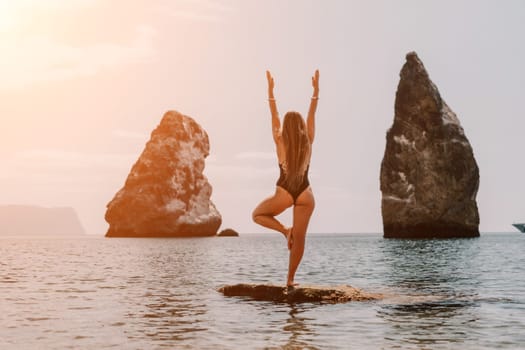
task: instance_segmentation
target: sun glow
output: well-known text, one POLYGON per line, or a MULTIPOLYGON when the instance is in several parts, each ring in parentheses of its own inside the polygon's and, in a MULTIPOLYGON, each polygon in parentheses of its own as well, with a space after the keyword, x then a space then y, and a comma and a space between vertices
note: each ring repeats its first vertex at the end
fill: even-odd
POLYGON ((79 5, 88 4, 95 0, 48 0, 44 1, 34 0, 0 0, 0 33, 4 33, 10 31, 16 26, 20 24, 20 20, 32 14, 44 11, 52 11, 58 9, 74 8, 79 5))
POLYGON ((0 0, 0 32, 4 32, 7 31, 12 28, 15 22, 15 13, 13 3, 14 5, 14 1, 10 0, 0 0))

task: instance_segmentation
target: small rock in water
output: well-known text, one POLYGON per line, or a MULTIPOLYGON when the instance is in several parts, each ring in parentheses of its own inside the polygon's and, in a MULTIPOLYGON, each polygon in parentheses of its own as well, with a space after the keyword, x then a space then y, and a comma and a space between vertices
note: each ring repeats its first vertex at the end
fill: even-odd
POLYGON ((227 228, 218 233, 217 236, 222 237, 235 237, 239 236, 239 233, 236 231, 230 228, 227 228))
POLYGON ((364 292, 359 289, 347 285, 335 286, 317 286, 307 285, 290 288, 283 286, 264 284, 238 284, 234 285, 225 285, 218 290, 226 296, 242 296, 249 297, 255 300, 293 303, 314 302, 337 303, 343 303, 353 301, 369 301, 382 299, 382 294, 373 294, 364 292))

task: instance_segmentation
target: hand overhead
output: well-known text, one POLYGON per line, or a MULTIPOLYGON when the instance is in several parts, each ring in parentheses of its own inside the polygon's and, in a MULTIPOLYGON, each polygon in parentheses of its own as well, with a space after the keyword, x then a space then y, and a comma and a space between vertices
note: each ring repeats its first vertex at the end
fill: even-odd
POLYGON ((319 70, 316 70, 313 76, 312 75, 312 80, 313 94, 310 101, 310 105, 308 113, 307 120, 308 135, 311 143, 313 143, 315 134, 315 115, 318 101, 319 97, 318 98, 319 92, 319 70))
POLYGON ((266 73, 268 84, 268 94, 270 98, 273 98, 274 80, 270 72, 270 71, 267 70, 266 73))
POLYGON ((319 91, 319 70, 316 70, 314 74, 314 76, 312 76, 312 85, 314 90, 313 93, 313 97, 318 97, 319 91))

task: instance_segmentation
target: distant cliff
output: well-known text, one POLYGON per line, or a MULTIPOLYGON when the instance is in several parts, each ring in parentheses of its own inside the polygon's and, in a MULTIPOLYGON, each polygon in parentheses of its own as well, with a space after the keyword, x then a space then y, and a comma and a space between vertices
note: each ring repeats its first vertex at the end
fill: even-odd
POLYGON ((417 55, 413 52, 406 55, 406 62, 402 68, 396 96, 394 121, 386 136, 386 147, 381 167, 380 183, 382 195, 382 213, 385 238, 433 238, 474 237, 479 236, 479 218, 476 199, 479 183, 479 171, 474 157, 472 148, 456 115, 443 100, 417 55))
POLYGON ((112 200, 108 203, 105 218, 110 225, 106 237, 167 237, 190 236, 211 236, 216 234, 222 220, 221 216, 210 199, 212 188, 204 174, 205 160, 209 153, 209 142, 207 133, 194 119, 174 111, 168 111, 164 115, 160 123, 151 134, 151 138, 137 161, 133 166, 122 189, 118 191, 112 200))
POLYGON ((75 210, 70 207, 65 207, 47 208, 35 206, 21 205, 0 205, 0 235, 5 236, 76 236, 86 234, 82 226, 75 210))

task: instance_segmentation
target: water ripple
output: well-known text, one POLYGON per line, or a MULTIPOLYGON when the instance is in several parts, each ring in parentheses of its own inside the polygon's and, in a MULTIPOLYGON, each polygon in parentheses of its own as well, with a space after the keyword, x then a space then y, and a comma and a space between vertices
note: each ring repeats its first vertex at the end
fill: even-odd
POLYGON ((19 343, 31 348, 125 348, 250 349, 391 349, 443 349, 458 348, 467 349, 518 348, 525 343, 525 280, 521 277, 525 259, 525 240, 523 235, 485 235, 478 239, 432 241, 386 240, 374 235, 309 235, 305 255, 297 276, 298 281, 311 284, 348 284, 386 295, 381 302, 330 305, 316 304, 291 305, 224 297, 215 291, 219 286, 238 282, 283 283, 287 267, 287 250, 282 236, 269 234, 226 239, 217 238, 187 239, 2 239, 0 247, 0 305, 2 312, 0 320, 0 348, 17 349, 19 343))

